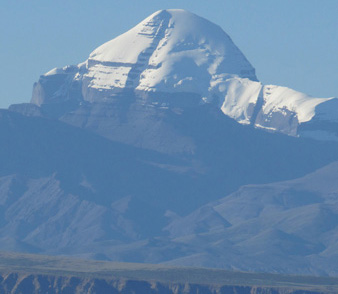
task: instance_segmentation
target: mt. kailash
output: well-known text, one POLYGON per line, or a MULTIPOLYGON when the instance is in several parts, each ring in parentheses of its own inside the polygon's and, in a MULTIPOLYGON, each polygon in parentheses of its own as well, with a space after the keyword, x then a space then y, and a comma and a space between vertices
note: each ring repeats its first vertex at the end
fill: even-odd
POLYGON ((7 110, 0 110, 0 202, 0 249, 121 261, 216 267, 249 271, 338 275, 338 190, 336 182, 338 175, 338 98, 314 98, 284 87, 263 85, 257 79, 254 68, 221 28, 202 18, 183 10, 164 10, 155 13, 124 34, 100 46, 81 64, 52 70, 42 76, 34 86, 31 103, 13 105, 7 110))
POLYGON ((38 106, 62 102, 74 104, 83 100, 89 102, 111 102, 122 93, 129 91, 135 93, 140 103, 155 107, 170 107, 193 104, 214 103, 227 115, 242 124, 254 125, 255 127, 295 136, 301 136, 327 140, 338 140, 334 127, 338 121, 338 98, 314 98, 288 88, 272 85, 263 85, 256 79, 255 70, 231 39, 220 27, 198 16, 183 10, 163 10, 155 13, 127 32, 104 44, 93 51, 85 62, 75 66, 67 66, 61 69, 54 69, 42 76, 34 88, 32 102, 38 106), (170 99, 168 93, 180 94, 182 98, 170 99))

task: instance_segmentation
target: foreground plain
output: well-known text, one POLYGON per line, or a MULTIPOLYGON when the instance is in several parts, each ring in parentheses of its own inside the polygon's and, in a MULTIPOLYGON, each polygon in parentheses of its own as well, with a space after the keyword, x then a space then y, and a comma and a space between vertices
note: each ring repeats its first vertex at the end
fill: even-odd
POLYGON ((275 274, 238 272, 225 270, 188 267, 171 267, 159 265, 128 263, 121 263, 48 256, 5 252, 0 252, 0 293, 84 293, 133 293, 245 293, 327 293, 338 293, 338 278, 326 277, 298 276, 275 274))

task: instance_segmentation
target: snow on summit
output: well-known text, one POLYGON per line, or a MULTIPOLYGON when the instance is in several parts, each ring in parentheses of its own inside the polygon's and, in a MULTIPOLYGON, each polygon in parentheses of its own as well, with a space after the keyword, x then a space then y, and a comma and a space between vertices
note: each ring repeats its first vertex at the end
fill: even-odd
POLYGON ((192 13, 182 10, 161 10, 153 14, 124 34, 104 44, 91 53, 88 60, 89 70, 87 77, 92 78, 90 86, 100 88, 110 89, 119 88, 134 88, 138 90, 171 92, 176 91, 202 93, 207 96, 211 81, 221 75, 236 75, 256 80, 254 69, 237 47, 233 43, 228 35, 218 26, 192 13))
MULTIPOLYGON (((214 103, 227 115, 240 123, 295 136, 308 136, 316 138, 338 140, 338 136, 332 131, 331 121, 338 122, 338 103, 336 98, 314 98, 288 88, 271 85, 263 85, 257 80, 254 68, 225 32, 217 25, 188 11, 177 9, 169 9, 157 11, 125 33, 105 43, 93 51, 85 62, 75 66, 69 66, 59 69, 53 69, 43 76, 34 88, 32 102, 39 105, 51 102, 70 100, 74 96, 89 102, 110 102, 114 96, 129 92, 144 97, 151 95, 171 95, 180 94, 180 99, 185 99, 182 93, 193 94, 199 99, 198 103, 214 103), (46 89, 49 80, 52 89, 46 89), (305 123, 306 127, 299 128, 305 123)), ((151 103, 144 98, 142 103, 151 103)))

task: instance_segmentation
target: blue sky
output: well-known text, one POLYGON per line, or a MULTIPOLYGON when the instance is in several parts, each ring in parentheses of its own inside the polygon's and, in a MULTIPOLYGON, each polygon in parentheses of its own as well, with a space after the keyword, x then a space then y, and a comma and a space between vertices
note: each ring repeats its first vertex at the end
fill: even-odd
POLYGON ((1 60, 0 77, 1 81, 0 94, 0 107, 4 108, 13 103, 27 102, 30 100, 33 83, 38 80, 39 76, 53 68, 82 62, 87 58, 90 52, 103 43, 119 35, 138 23, 156 10, 168 8, 183 8, 202 16, 219 25, 226 31, 256 69, 257 76, 263 83, 287 86, 314 96, 323 97, 338 96, 338 0, 189 0, 172 1, 154 0, 44 0, 0 0, 0 52, 1 60))

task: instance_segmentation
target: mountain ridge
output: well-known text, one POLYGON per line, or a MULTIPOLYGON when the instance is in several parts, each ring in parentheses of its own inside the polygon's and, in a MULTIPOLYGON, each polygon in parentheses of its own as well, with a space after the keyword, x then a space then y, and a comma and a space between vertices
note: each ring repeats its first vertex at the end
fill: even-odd
MULTIPOLYGON (((204 105, 205 109, 200 107, 172 117, 170 124, 192 139, 195 146, 194 154, 167 154, 130 146, 110 140, 81 128, 72 126, 55 119, 25 116, 11 111, 0 111, 0 135, 7 144, 0 145, 0 208, 3 213, 0 222, 0 244, 2 249, 38 253, 72 255, 88 258, 96 258, 120 261, 183 264, 217 267, 263 270, 271 269, 268 265, 256 261, 256 267, 252 267, 251 263, 229 258, 226 263, 222 258, 213 259, 208 254, 224 252, 220 248, 231 248, 231 243, 225 240, 218 245, 212 245, 214 237, 208 240, 209 229, 215 234, 219 230, 234 230, 234 224, 214 209, 198 209, 237 190, 243 185, 253 183, 267 183, 299 177, 338 159, 337 145, 269 133, 241 125, 220 113, 216 116, 211 105, 204 105), (182 239, 182 227, 186 237, 182 239)), ((282 264, 278 270, 291 273, 295 271, 289 264, 282 264)), ((300 272, 307 272, 306 263, 298 266, 300 272)), ((324 273, 315 267, 311 273, 324 273)), ((243 213, 243 209, 234 209, 234 213, 243 213)), ((284 234, 272 231, 270 236, 284 234)), ((329 267, 325 273, 335 274, 329 267)))

